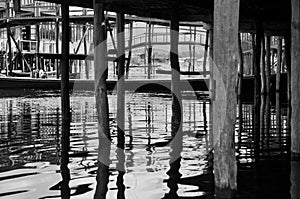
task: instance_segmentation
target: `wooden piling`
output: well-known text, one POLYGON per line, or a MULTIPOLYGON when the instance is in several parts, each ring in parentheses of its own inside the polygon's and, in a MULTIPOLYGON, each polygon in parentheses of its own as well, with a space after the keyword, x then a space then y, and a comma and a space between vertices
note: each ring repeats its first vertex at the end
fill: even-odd
POLYGON ((271 51, 270 47, 271 43, 271 38, 270 36, 266 36, 266 75, 265 73, 266 77, 266 94, 268 95, 270 92, 270 86, 271 70, 271 51))
MULTIPOLYGON (((56 18, 57 16, 55 23, 55 30, 56 30, 55 34, 56 54, 59 54, 59 22, 58 17, 60 13, 59 14, 59 10, 60 10, 58 5, 57 4, 56 11, 56 18)), ((59 60, 57 59, 55 64, 56 66, 56 78, 59 79, 61 67, 60 68, 59 60)))
MULTIPOLYGON (((10 75, 11 74, 13 69, 12 62, 12 48, 10 34, 10 29, 9 25, 7 25, 7 35, 8 49, 7 53, 8 57, 8 62, 6 67, 8 68, 7 76, 8 75, 10 75)), ((10 21, 6 21, 8 22, 10 21)), ((10 23, 6 23, 8 24, 10 23)))
POLYGON ((125 71, 125 31, 124 33, 125 27, 125 18, 123 13, 117 13, 117 37, 118 57, 118 72, 117 93, 117 114, 118 134, 118 147, 122 149, 124 149, 124 126, 125 118, 124 120, 125 110, 125 92, 124 83, 125 75, 124 77, 125 71))
POLYGON ((276 76, 276 135, 277 135, 279 139, 279 143, 281 147, 281 118, 280 101, 280 77, 281 73, 282 55, 282 39, 280 38, 278 38, 277 55, 277 59, 276 76))
POLYGON ((94 12, 94 65, 95 87, 95 91, 96 105, 98 121, 98 135, 99 139, 98 156, 98 168, 96 180, 97 182, 94 198, 101 199, 106 199, 106 194, 108 189, 107 186, 109 179, 109 168, 110 144, 109 140, 111 139, 110 135, 109 120, 109 110, 107 94, 106 81, 106 76, 107 64, 105 60, 107 54, 106 37, 106 33, 104 11, 104 5, 102 0, 93 0, 94 12))
POLYGON ((287 142, 288 144, 286 145, 290 146, 291 142, 291 116, 292 112, 291 101, 291 37, 292 36, 289 35, 285 36, 285 53, 286 57, 287 75, 287 118, 286 123, 287 123, 286 127, 288 136, 287 142))
POLYGON ((182 113, 181 108, 181 102, 180 81, 180 69, 178 57, 178 53, 179 33, 179 21, 178 4, 174 4, 172 9, 171 12, 171 18, 170 39, 170 47, 171 53, 170 51, 171 71, 171 81, 172 103, 172 135, 174 136, 181 124, 181 117, 182 113))
POLYGON ((213 105, 213 110, 214 122, 213 126, 214 138, 214 169, 215 189, 216 197, 223 198, 233 198, 237 189, 237 169, 234 143, 234 139, 236 116, 236 106, 237 102, 236 89, 236 85, 238 61, 238 39, 239 17, 239 0, 233 0, 229 1, 225 0, 214 0, 214 42, 213 53, 215 65, 213 72, 214 80, 216 80, 216 98, 213 105))
POLYGON ((152 78, 151 77, 152 67, 152 35, 151 26, 151 22, 149 22, 148 35, 148 69, 147 73, 148 75, 148 79, 152 78))
POLYGON ((265 38, 266 37, 262 36, 261 41, 261 94, 264 95, 266 91, 266 64, 265 59, 266 55, 265 46, 265 38))
POLYGON ((39 57, 40 49, 40 33, 39 29, 40 31, 40 26, 38 25, 36 25, 36 42, 37 40, 36 47, 36 68, 39 69, 40 69, 40 61, 39 57))
POLYGON ((132 21, 129 25, 129 40, 128 45, 129 49, 127 61, 126 66, 126 79, 128 79, 130 66, 132 53, 132 49, 133 35, 133 23, 132 21))
POLYGON ((253 55, 253 59, 254 67, 253 65, 254 81, 254 103, 253 122, 254 136, 255 148, 254 152, 255 156, 255 161, 257 164, 260 158, 260 112, 261 100, 261 82, 260 71, 261 51, 261 42, 263 35, 264 37, 262 22, 260 17, 257 17, 256 22, 256 29, 255 44, 253 47, 254 51, 253 55))
POLYGON ((71 119, 70 108, 69 85, 69 1, 65 1, 62 4, 62 56, 61 63, 62 67, 61 90, 62 127, 61 148, 62 146, 61 155, 61 167, 60 165, 62 178, 61 190, 61 194, 62 198, 70 198, 70 190, 69 186, 70 176, 70 172, 68 166, 69 160, 70 138, 70 125, 71 119))
POLYGON ((291 132, 291 147, 292 155, 295 156, 300 157, 300 101, 300 83, 299 85, 300 79, 300 53, 299 55, 300 49, 300 2, 297 0, 292 0, 292 12, 291 35, 291 72, 292 70, 291 77, 291 103, 292 107, 291 132))
POLYGON ((206 67, 207 59, 209 40, 209 36, 210 38, 209 34, 209 30, 207 30, 206 33, 206 38, 204 50, 204 54, 203 67, 203 72, 205 78, 206 76, 206 67))
POLYGON ((239 73, 238 98, 238 108, 239 126, 239 130, 238 134, 239 140, 238 139, 239 146, 238 144, 239 151, 241 147, 241 141, 243 130, 243 115, 242 98, 243 85, 244 67, 244 59, 242 47, 241 35, 239 33, 238 37, 239 45, 239 56, 240 62, 239 73))

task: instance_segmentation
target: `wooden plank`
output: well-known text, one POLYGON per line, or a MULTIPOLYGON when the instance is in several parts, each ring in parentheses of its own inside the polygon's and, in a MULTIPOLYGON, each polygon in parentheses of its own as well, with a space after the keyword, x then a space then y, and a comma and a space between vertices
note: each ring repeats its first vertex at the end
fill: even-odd
POLYGON ((107 95, 106 80, 106 76, 107 64, 105 59, 107 52, 105 20, 104 15, 104 8, 103 1, 99 0, 93 0, 94 10, 94 50, 95 54, 94 59, 95 93, 97 114, 98 120, 98 139, 99 143, 98 150, 98 169, 96 179, 97 183, 94 198, 105 199, 108 190, 107 185, 109 181, 109 165, 110 147, 110 143, 111 135, 110 137, 109 118, 109 108, 107 95))
POLYGON ((213 53, 215 65, 213 72, 214 80, 216 80, 216 97, 214 102, 213 100, 213 113, 214 121, 213 125, 214 139, 214 168, 215 190, 216 197, 223 198, 234 198, 237 188, 237 168, 234 144, 234 139, 236 116, 236 108, 237 100, 236 91, 238 59, 238 39, 239 17, 239 0, 214 0, 214 36, 213 53))
POLYGON ((62 122, 61 147, 61 164, 60 166, 62 178, 61 191, 61 195, 63 199, 70 198, 70 190, 69 186, 70 176, 70 171, 68 167, 69 160, 70 140, 70 124, 71 120, 70 107, 69 84, 69 6, 68 1, 64 1, 66 2, 62 6, 62 57, 61 61, 62 67, 61 90, 61 100, 62 122))
POLYGON ((294 156, 300 156, 300 99, 300 83, 299 85, 300 79, 300 53, 299 55, 300 49, 300 2, 297 0, 292 0, 292 12, 291 35, 291 72, 292 70, 291 79, 291 103, 292 107, 291 128, 291 150, 294 156))

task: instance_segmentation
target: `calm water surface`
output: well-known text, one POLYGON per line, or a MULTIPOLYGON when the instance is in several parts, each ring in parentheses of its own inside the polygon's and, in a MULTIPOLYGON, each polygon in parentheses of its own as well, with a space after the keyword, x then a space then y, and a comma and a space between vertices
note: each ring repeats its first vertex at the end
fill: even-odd
MULTIPOLYGON (((124 177, 125 197, 129 199, 141 198, 146 199, 153 199, 162 198, 173 189, 177 190, 178 196, 195 198, 209 193, 191 180, 208 171, 207 156, 210 149, 208 132, 209 103, 187 96, 183 97, 183 134, 181 158, 176 162, 178 166, 174 174, 174 168, 170 169, 170 156, 176 147, 181 147, 170 143, 171 137, 171 98, 170 94, 136 93, 126 93, 125 133, 125 173, 124 177), (169 179, 173 179, 175 174, 184 179, 190 179, 178 184, 174 187, 171 183, 167 183, 169 179)), ((0 155, 0 197, 7 198, 60 198, 59 183, 61 179, 59 168, 61 119, 60 112, 60 98, 58 94, 42 92, 33 97, 0 98, 0 155)), ((71 142, 70 163, 71 179, 70 184, 72 198, 92 198, 95 191, 98 149, 97 120, 94 95, 89 93, 72 94, 71 101, 72 120, 71 127, 71 142)), ((117 180, 119 173, 116 169, 118 161, 116 153, 117 136, 116 113, 117 102, 115 94, 108 95, 109 102, 110 120, 112 140, 110 160, 111 160, 107 198, 117 198, 118 191, 117 180)))

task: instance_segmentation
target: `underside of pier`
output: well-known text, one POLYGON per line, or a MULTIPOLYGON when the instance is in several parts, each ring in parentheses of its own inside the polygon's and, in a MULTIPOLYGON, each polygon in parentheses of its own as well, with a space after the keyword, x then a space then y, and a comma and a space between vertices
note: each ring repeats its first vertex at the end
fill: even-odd
MULTIPOLYGON (((233 198, 237 188, 237 172, 235 155, 234 136, 236 117, 236 93, 238 66, 240 65, 238 37, 238 32, 254 33, 253 42, 255 41, 255 53, 253 53, 255 82, 255 112, 254 123, 259 124, 259 112, 261 88, 260 78, 261 68, 265 64, 261 64, 260 60, 265 60, 261 56, 264 52, 264 36, 285 36, 286 40, 286 49, 291 43, 291 101, 292 108, 291 131, 291 150, 295 160, 299 160, 300 148, 299 123, 300 109, 299 99, 300 93, 298 84, 300 75, 299 67, 300 61, 300 31, 300 4, 298 0, 198 0, 173 1, 168 0, 76 0, 47 0, 48 2, 59 3, 65 6, 76 6, 94 8, 96 14, 94 15, 95 46, 105 39, 106 30, 103 29, 104 19, 104 10, 118 13, 117 25, 121 33, 124 28, 124 14, 169 20, 172 29, 171 38, 171 56, 173 105, 173 120, 180 124, 181 115, 179 106, 180 94, 179 85, 180 79, 177 53, 178 49, 178 31, 180 21, 187 21, 204 22, 213 33, 211 57, 214 61, 212 77, 215 87, 210 85, 214 98, 212 99, 213 109, 213 131, 214 168, 215 182, 215 190, 218 197, 223 198, 233 198)), ((99 71, 95 74, 96 97, 100 124, 108 124, 106 90, 104 77, 99 76, 105 72, 105 60, 94 58, 99 71)), ((118 49, 123 53, 124 45, 124 38, 120 37, 118 43, 118 49)), ((259 125, 254 128, 256 139, 260 136, 259 125)), ((105 125, 106 129, 102 128, 98 131, 103 135, 110 132, 105 125)), ((124 61, 121 54, 118 67, 124 67, 124 61)), ((124 92, 119 95, 124 98, 124 92)), ((107 49, 99 49, 103 52, 107 49)))

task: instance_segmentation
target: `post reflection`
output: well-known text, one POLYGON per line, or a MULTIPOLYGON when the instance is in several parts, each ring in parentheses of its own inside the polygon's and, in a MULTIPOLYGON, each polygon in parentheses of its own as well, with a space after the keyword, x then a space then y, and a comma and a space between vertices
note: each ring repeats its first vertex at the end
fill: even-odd
POLYGON ((181 99, 175 98, 175 104, 173 101, 172 106, 171 133, 172 140, 170 144, 170 148, 171 150, 169 154, 170 156, 170 162, 169 160, 170 169, 166 172, 169 177, 167 181, 167 185, 169 189, 169 193, 165 194, 164 199, 171 199, 178 198, 178 193, 177 195, 178 188, 178 184, 182 175, 179 171, 180 170, 181 162, 181 154, 183 147, 183 131, 182 122, 183 124, 182 112, 180 109, 180 107, 182 103, 181 99), (180 122, 178 123, 178 118, 180 122))
POLYGON ((299 199, 300 197, 300 160, 298 156, 298 159, 292 159, 291 164, 291 172, 290 176, 291 184, 290 192, 291 196, 291 199, 299 199))

